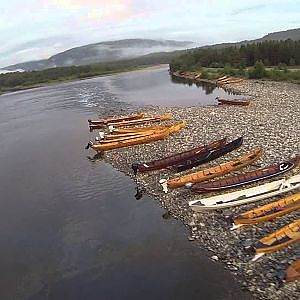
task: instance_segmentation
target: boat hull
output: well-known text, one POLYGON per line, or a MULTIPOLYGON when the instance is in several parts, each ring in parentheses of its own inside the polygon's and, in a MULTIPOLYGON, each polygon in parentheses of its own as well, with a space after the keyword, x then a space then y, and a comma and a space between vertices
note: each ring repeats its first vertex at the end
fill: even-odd
POLYGON ((239 226, 254 224, 271 220, 287 214, 293 211, 300 209, 300 193, 296 193, 288 197, 286 197, 277 201, 269 203, 246 212, 242 213, 238 217, 234 219, 234 224, 239 226))
POLYGON ((144 113, 141 113, 137 114, 128 116, 112 118, 97 120, 88 120, 89 125, 106 125, 110 123, 114 123, 118 122, 134 120, 139 119, 144 117, 144 113))
POLYGON ((181 163, 196 157, 205 157, 209 154, 211 150, 217 149, 224 145, 227 139, 223 139, 209 144, 183 152, 173 155, 160 159, 144 163, 136 163, 132 164, 132 168, 134 171, 145 172, 162 169, 165 168, 170 167, 176 164, 181 163))
POLYGON ((239 186, 248 184, 262 180, 271 178, 279 175, 291 170, 299 165, 300 161, 300 156, 296 156, 295 158, 289 161, 282 162, 272 166, 270 166, 252 171, 238 175, 224 178, 224 179, 206 183, 196 184, 192 187, 192 191, 196 193, 203 193, 219 191, 231 188, 234 188, 239 186))
POLYGON ((286 282, 289 282, 294 281, 298 279, 300 279, 300 259, 294 261, 288 268, 286 272, 286 282))
POLYGON ((189 202, 189 206, 195 211, 201 211, 221 209, 237 206, 261 200, 275 196, 283 194, 283 193, 299 189, 300 187, 300 175, 298 174, 287 179, 283 179, 269 183, 259 186, 234 192, 221 195, 214 196, 209 198, 204 198, 200 200, 194 200, 189 202))
POLYGON ((176 172, 181 172, 192 168, 200 165, 214 160, 238 148, 242 145, 243 141, 242 137, 239 138, 223 146, 216 149, 209 149, 205 155, 200 156, 196 156, 182 163, 175 165, 172 169, 176 172))
POLYGON ((300 219, 298 219, 284 227, 274 232, 259 240, 255 247, 256 254, 260 254, 271 253, 276 251, 286 246, 300 241, 300 219))
POLYGON ((211 168, 202 170, 198 172, 179 177, 174 179, 165 181, 161 181, 164 191, 167 192, 167 187, 175 188, 187 185, 191 185, 195 183, 205 181, 228 173, 234 171, 236 171, 251 164, 260 158, 262 151, 261 149, 255 149, 255 150, 245 155, 234 161, 230 161, 211 168))

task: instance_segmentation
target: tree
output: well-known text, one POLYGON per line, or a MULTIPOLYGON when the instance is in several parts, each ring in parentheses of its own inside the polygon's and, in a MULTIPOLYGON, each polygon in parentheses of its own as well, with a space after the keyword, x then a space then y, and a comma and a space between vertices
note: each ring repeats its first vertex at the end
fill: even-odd
POLYGON ((262 78, 266 76, 266 72, 265 67, 262 61, 261 60, 257 60, 255 64, 253 69, 249 70, 249 78, 262 78))

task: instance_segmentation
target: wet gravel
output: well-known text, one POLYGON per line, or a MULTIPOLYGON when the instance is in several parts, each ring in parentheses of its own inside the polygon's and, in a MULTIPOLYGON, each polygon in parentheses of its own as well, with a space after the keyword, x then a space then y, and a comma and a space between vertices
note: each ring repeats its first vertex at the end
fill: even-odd
MULTIPOLYGON (((148 107, 146 111, 150 116, 161 114, 167 112, 172 112, 174 121, 185 119, 189 122, 182 131, 163 140, 148 144, 115 150, 105 153, 104 159, 118 169, 135 179, 139 189, 157 199, 160 206, 166 209, 167 214, 182 221, 189 230, 190 234, 187 238, 201 248, 211 252, 211 256, 214 261, 221 261, 228 270, 234 274, 243 288, 249 290, 256 299, 300 299, 300 281, 287 284, 281 284, 278 278, 294 260, 300 258, 300 250, 299 243, 284 248, 271 254, 266 255, 255 262, 251 261, 253 254, 243 251, 243 244, 246 240, 254 242, 271 232, 284 226, 300 217, 300 212, 295 212, 270 222, 263 223, 253 226, 245 226, 234 231, 229 230, 231 225, 226 221, 222 211, 202 213, 195 213, 188 207, 188 201, 209 196, 214 194, 200 195, 192 194, 188 189, 182 188, 171 190, 168 194, 164 194, 158 180, 165 178, 173 178, 178 176, 170 171, 164 170, 140 174, 134 178, 130 165, 134 162, 145 162, 189 149, 225 137, 230 141, 244 135, 244 143, 240 148, 212 162, 193 169, 195 171, 227 161, 234 159, 258 147, 262 147, 264 152, 260 160, 253 165, 247 168, 247 171, 279 162, 293 157, 300 152, 299 134, 300 130, 300 85, 267 81, 260 81, 248 80, 237 84, 226 85, 227 89, 250 96, 252 100, 250 106, 246 107, 220 105, 216 106, 176 108, 158 107, 148 107)), ((257 203, 246 205, 231 209, 232 214, 236 214, 280 198, 275 197, 257 203)), ((299 172, 299 168, 286 173, 287 177, 299 172)), ((246 186, 248 187, 258 185, 258 183, 246 186)), ((192 170, 180 173, 187 174, 192 170)))

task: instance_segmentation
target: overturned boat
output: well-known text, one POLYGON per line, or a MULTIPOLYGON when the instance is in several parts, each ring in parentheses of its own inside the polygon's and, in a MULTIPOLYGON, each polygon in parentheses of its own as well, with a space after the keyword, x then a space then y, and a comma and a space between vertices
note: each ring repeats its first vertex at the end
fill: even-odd
POLYGON ((169 180, 164 179, 160 180, 162 186, 165 193, 167 194, 168 188, 173 188, 185 186, 190 186, 195 183, 205 181, 216 177, 221 176, 233 171, 236 171, 251 164, 260 158, 262 151, 260 148, 258 148, 239 158, 233 161, 231 161, 206 169, 190 174, 173 179, 169 180))
POLYGON ((271 178, 282 174, 298 166, 300 162, 300 157, 298 154, 296 157, 288 161, 283 162, 270 166, 262 168, 252 171, 244 173, 239 175, 228 177, 218 180, 212 182, 202 183, 196 184, 192 186, 191 191, 198 193, 203 193, 219 191, 231 188, 234 188, 243 185, 248 184, 262 180, 271 178))
POLYGON ((225 194, 215 196, 198 200, 194 200, 189 202, 189 206, 195 211, 200 211, 220 209, 241 205, 261 200, 282 194, 286 192, 292 191, 300 188, 300 173, 287 179, 283 179, 275 181, 251 188, 225 194))
POLYGON ((172 155, 159 159, 143 163, 133 163, 132 168, 135 175, 138 172, 144 172, 163 169, 165 168, 169 168, 174 165, 186 163, 189 160, 197 158, 200 159, 204 159, 208 157, 212 151, 218 149, 223 146, 226 142, 226 138, 219 140, 206 145, 202 146, 186 151, 172 155))

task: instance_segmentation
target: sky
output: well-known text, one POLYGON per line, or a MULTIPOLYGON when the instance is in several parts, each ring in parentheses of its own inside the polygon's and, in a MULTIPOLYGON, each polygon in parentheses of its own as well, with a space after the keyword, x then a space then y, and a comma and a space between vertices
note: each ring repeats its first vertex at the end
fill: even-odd
POLYGON ((200 45, 204 45, 225 42, 232 42, 259 38, 271 32, 286 30, 300 27, 300 0, 287 0, 283 1, 271 0, 232 1, 226 0, 21 0, 0 0, 0 68, 13 64, 33 60, 44 59, 70 48, 103 41, 130 38, 168 39, 194 41, 200 45))

